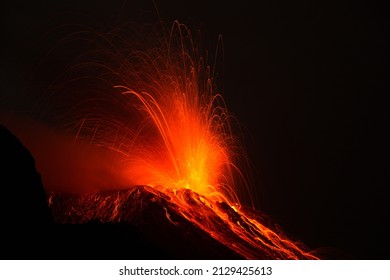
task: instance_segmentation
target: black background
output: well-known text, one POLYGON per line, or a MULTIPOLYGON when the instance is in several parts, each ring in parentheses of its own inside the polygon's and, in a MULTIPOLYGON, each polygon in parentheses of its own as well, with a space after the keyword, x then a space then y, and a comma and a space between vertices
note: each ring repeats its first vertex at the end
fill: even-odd
POLYGON ((256 204, 294 239, 301 240, 311 248, 325 248, 337 258, 366 259, 389 259, 388 242, 385 227, 388 223, 389 205, 385 176, 388 171, 385 150, 387 123, 385 117, 387 108, 385 101, 385 39, 388 35, 384 19, 384 8, 373 3, 310 1, 171 1, 144 1, 60 1, 2 2, 2 106, 11 106, 24 101, 15 97, 25 88, 38 83, 49 83, 62 68, 65 58, 58 57, 58 62, 51 65, 59 69, 43 69, 38 66, 43 57, 67 34, 61 26, 75 22, 102 28, 119 24, 124 19, 142 23, 155 23, 160 18, 168 23, 177 20, 202 33, 204 46, 214 51, 219 33, 223 35, 224 47, 223 74, 219 86, 229 109, 243 125, 247 150, 255 168, 256 204), (30 77, 41 77, 39 81, 30 77))

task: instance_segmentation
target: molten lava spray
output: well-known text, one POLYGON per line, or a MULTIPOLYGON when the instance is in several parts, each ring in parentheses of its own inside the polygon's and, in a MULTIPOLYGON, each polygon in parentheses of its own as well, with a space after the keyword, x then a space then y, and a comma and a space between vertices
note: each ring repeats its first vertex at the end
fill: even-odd
MULTIPOLYGON (((241 206, 239 193, 245 193, 248 189, 244 172, 238 166, 245 158, 239 139, 233 134, 232 117, 227 111, 221 95, 216 93, 216 88, 213 69, 207 65, 207 57, 203 56, 193 41, 190 30, 176 21, 165 37, 150 46, 134 49, 137 44, 122 37, 102 37, 111 50, 97 51, 93 57, 99 57, 98 61, 86 65, 102 70, 99 79, 111 85, 102 98, 90 99, 88 109, 77 109, 77 121, 75 126, 76 140, 87 140, 92 144, 118 154, 116 166, 128 180, 128 186, 147 185, 150 192, 169 201, 170 207, 166 208, 166 216, 172 223, 169 211, 175 211, 220 242, 246 258, 257 258, 256 250, 264 252, 269 258, 284 259, 317 258, 300 245, 291 241, 281 234, 266 226, 241 206), (114 40, 119 38, 123 48, 112 46, 114 40)), ((133 191, 129 189, 128 193, 120 193, 104 198, 99 193, 80 196, 77 203, 79 213, 85 213, 104 222, 119 220, 117 211, 133 191)))

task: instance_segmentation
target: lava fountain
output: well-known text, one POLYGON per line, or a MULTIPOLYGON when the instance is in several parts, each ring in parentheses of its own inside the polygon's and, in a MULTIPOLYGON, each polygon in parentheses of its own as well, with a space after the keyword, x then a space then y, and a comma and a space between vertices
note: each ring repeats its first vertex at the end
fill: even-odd
MULTIPOLYGON (((137 197, 138 185, 166 202, 166 218, 175 225, 170 213, 174 211, 221 243, 248 259, 258 258, 261 251, 263 257, 279 259, 317 259, 316 255, 306 250, 302 244, 290 240, 280 232, 267 225, 247 207, 240 205, 241 194, 249 191, 245 169, 240 164, 245 161, 245 154, 233 130, 234 119, 227 110, 222 97, 216 90, 215 70, 207 64, 207 56, 202 56, 199 48, 194 42, 190 30, 176 21, 156 45, 136 49, 137 43, 119 37, 125 47, 121 49, 114 45, 112 37, 100 37, 111 50, 97 51, 93 57, 98 57, 97 61, 83 65, 101 70, 98 79, 110 85, 102 98, 88 98, 87 107, 76 105, 72 112, 76 117, 73 128, 76 141, 87 140, 93 145, 117 155, 116 166, 128 181, 129 189, 108 194, 99 192, 80 195, 67 204, 64 216, 79 216, 78 223, 93 218, 105 222, 113 222, 121 220, 121 212, 132 210, 123 208, 129 196, 137 197)), ((52 208, 59 208, 58 194, 53 193, 49 200, 52 208)), ((56 219, 66 222, 66 218, 56 219)))

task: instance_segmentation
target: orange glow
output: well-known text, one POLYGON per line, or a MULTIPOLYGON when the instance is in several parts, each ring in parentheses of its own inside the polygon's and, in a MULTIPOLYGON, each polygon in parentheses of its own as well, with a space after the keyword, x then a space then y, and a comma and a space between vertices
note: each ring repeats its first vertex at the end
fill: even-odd
MULTIPOLYGON (((105 127, 110 122, 98 120, 99 126, 87 126, 92 120, 84 117, 76 135, 91 134, 92 142, 123 155, 120 167, 129 180, 129 185, 146 185, 151 187, 150 191, 159 197, 169 196, 170 208, 165 208, 167 219, 174 224, 169 212, 174 210, 214 238, 246 258, 259 258, 259 252, 264 251, 273 258, 284 259, 317 258, 312 254, 307 252, 281 234, 262 224, 258 217, 252 215, 241 206, 237 193, 247 189, 243 172, 239 170, 237 158, 244 157, 238 139, 233 135, 231 117, 227 110, 221 95, 217 94, 212 70, 206 63, 192 41, 190 31, 184 26, 176 22, 171 29, 169 39, 162 42, 162 47, 140 52, 131 52, 131 59, 122 63, 122 69, 114 71, 120 76, 120 83, 114 83, 113 87, 123 99, 128 109, 139 116, 140 122, 128 120, 130 124, 117 124, 110 128, 105 127)), ((117 211, 110 211, 119 208, 125 197, 112 197, 102 203, 96 193, 95 198, 85 197, 80 204, 99 203, 95 215, 106 221, 114 221, 118 219, 117 211), (112 205, 108 211, 107 204, 112 205)))

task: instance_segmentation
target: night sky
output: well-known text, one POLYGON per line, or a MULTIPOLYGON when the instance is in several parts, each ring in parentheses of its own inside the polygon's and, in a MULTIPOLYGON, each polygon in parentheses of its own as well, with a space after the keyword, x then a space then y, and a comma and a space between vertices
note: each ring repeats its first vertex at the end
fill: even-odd
POLYGON ((246 146, 255 171, 256 206, 282 227, 292 239, 301 240, 311 248, 319 248, 336 258, 363 259, 390 259, 386 228, 389 217, 389 200, 385 177, 389 165, 385 157, 385 133, 388 127, 385 116, 387 109, 384 97, 388 91, 385 84, 385 39, 388 35, 384 17, 384 8, 370 3, 355 3, 347 4, 342 1, 262 1, 156 1, 158 15, 153 1, 89 1, 30 1, 22 4, 12 0, 2 4, 2 59, 1 108, 29 108, 29 99, 25 92, 35 87, 48 84, 65 69, 67 59, 78 52, 77 48, 68 50, 44 67, 40 63, 53 47, 69 32, 77 31, 74 22, 103 30, 130 20, 139 23, 156 23, 160 19, 168 23, 177 19, 192 29, 201 33, 203 44, 210 52, 214 52, 218 35, 222 34, 224 55, 218 87, 224 98, 230 112, 236 116, 243 127, 246 146))

